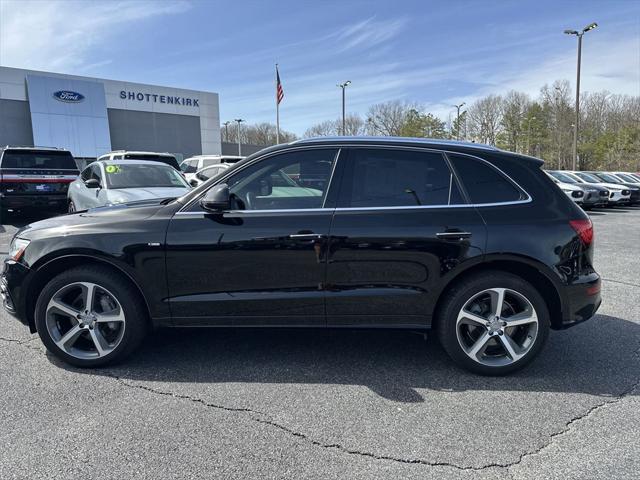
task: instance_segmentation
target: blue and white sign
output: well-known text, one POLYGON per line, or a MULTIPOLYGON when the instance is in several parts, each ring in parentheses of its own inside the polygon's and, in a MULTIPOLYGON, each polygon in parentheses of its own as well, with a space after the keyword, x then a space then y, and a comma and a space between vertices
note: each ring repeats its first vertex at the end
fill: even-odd
POLYGON ((65 90, 60 90, 53 93, 53 97, 58 100, 63 102, 72 103, 78 103, 83 101, 85 97, 81 94, 77 92, 65 90))
POLYGON ((100 82, 60 76, 50 76, 33 73, 26 75, 28 97, 30 110, 34 144, 39 145, 60 147, 69 149, 74 156, 82 158, 94 158, 111 150, 111 142, 104 84, 100 82))

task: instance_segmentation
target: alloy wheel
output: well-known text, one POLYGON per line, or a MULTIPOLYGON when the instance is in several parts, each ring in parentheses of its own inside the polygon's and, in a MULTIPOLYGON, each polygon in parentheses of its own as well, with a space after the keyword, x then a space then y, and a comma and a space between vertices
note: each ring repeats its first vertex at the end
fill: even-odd
POLYGON ((124 312, 120 303, 114 295, 105 288, 90 282, 75 282, 61 288, 51 297, 46 310, 46 325, 48 333, 57 346, 67 354, 79 359, 94 359, 103 357, 111 353, 121 343, 124 333, 126 324, 124 312))
POLYGON ((494 367, 510 365, 520 360, 531 350, 537 338, 539 323, 537 314, 531 302, 523 295, 515 290, 504 288, 491 288, 480 292, 476 294, 464 304, 457 317, 456 326, 456 331, 458 342, 467 356, 476 362, 486 366, 494 367))

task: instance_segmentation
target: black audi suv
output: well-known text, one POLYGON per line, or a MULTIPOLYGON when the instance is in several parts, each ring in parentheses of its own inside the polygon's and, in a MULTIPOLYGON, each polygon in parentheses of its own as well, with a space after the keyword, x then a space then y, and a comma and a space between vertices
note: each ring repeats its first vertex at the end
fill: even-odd
POLYGON ((250 156, 180 198, 156 200, 94 209, 27 225, 16 234, 4 266, 1 287, 5 308, 38 334, 49 351, 73 365, 90 368, 120 360, 135 349, 152 327, 287 327, 433 329, 448 354, 458 364, 477 373, 495 375, 510 373, 529 363, 541 350, 550 330, 566 329, 592 317, 601 303, 600 278, 593 268, 593 228, 590 220, 541 169, 543 161, 481 145, 457 142, 398 138, 343 137, 304 140, 269 148, 250 156))

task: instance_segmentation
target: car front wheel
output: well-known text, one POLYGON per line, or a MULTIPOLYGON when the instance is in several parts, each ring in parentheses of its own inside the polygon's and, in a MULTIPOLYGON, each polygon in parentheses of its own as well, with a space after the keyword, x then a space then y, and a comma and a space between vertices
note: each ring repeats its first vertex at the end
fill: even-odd
POLYGON ((131 287, 120 275, 107 268, 97 267, 81 267, 70 270, 55 277, 44 287, 37 300, 35 316, 37 330, 46 348, 53 354, 68 363, 80 367, 95 367, 117 362, 133 351, 139 344, 144 336, 146 328, 146 313, 142 303, 131 287))
POLYGON ((439 313, 436 326, 441 344, 455 362, 468 370, 485 375, 504 375, 520 369, 530 362, 540 352, 547 338, 550 326, 548 309, 544 300, 533 286, 519 277, 505 272, 487 272, 482 275, 471 277, 462 281, 449 292, 439 313))

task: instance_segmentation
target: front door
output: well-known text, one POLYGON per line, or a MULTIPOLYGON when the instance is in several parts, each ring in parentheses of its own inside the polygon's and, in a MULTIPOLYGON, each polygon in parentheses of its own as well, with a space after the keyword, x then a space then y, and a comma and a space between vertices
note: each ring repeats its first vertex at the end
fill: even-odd
POLYGON ((437 291, 446 275, 464 261, 482 255, 486 240, 486 230, 483 220, 473 206, 467 205, 444 155, 437 151, 378 147, 354 148, 345 153, 345 167, 332 227, 327 279, 327 320, 329 325, 344 326, 427 326, 430 321, 429 314, 437 298, 437 291))
POLYGON ((167 267, 171 309, 175 324, 184 325, 212 324, 217 325, 325 325, 324 283, 326 250, 333 210, 328 197, 331 177, 338 153, 338 149, 308 148, 280 153, 261 159, 237 170, 215 182, 228 184, 232 204, 229 211, 214 213, 205 211, 197 201, 176 214, 170 223, 167 235, 167 267))

